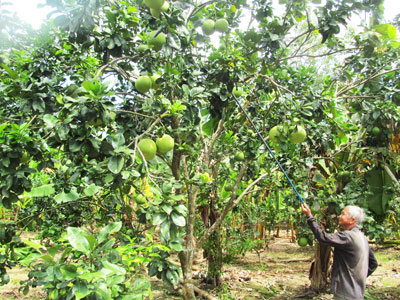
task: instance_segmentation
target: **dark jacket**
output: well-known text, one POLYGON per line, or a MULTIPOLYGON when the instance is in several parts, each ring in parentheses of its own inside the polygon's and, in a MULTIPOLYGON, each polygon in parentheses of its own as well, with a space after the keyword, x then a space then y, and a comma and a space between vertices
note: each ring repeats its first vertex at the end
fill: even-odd
POLYGON ((328 233, 322 230, 313 217, 313 215, 306 218, 308 223, 317 240, 320 242, 334 247, 334 254, 331 278, 331 286, 332 292, 336 295, 347 299, 356 300, 360 300, 364 299, 364 293, 366 285, 366 279, 378 266, 377 261, 372 251, 369 246, 367 239, 357 226, 342 232, 328 233))

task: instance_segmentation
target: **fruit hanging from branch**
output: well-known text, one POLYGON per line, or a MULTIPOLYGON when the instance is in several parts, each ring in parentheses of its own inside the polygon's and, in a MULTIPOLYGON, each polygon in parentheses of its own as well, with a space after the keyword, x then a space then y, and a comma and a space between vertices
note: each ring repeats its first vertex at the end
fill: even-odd
POLYGON ((170 136, 171 135, 165 134, 164 135, 156 140, 157 152, 162 155, 166 154, 168 152, 174 148, 174 139, 170 136))
POLYGON ((135 86, 136 90, 143 94, 147 93, 150 89, 152 85, 152 80, 149 76, 145 76, 139 76, 135 83, 135 86))
POLYGON ((138 146, 143 155, 146 160, 147 161, 151 160, 156 156, 157 148, 156 143, 152 140, 148 138, 144 138, 139 141, 138 146))
POLYGON ((296 143, 300 143, 304 141, 306 137, 306 132, 304 128, 300 125, 296 125, 292 130, 292 131, 289 136, 289 140, 293 143, 298 144, 296 143))

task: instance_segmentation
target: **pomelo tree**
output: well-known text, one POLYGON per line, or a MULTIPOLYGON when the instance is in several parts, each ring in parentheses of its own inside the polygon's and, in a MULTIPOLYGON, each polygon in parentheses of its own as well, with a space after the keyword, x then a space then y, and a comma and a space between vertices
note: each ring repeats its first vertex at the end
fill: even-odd
MULTIPOLYGON (((377 219, 387 217, 388 209, 396 206, 387 190, 393 188, 386 174, 395 182, 398 169, 398 111, 399 43, 395 26, 380 20, 381 8, 358 1, 329 1, 325 4, 305 1, 281 1, 279 8, 266 1, 231 1, 217 2, 171 1, 166 9, 161 9, 165 1, 46 1, 55 8, 53 18, 35 39, 21 38, 21 44, 8 43, 1 56, 2 65, 0 94, 6 104, 1 107, 2 167, 1 204, 10 208, 22 193, 32 189, 32 174, 47 169, 54 171, 53 186, 40 194, 59 204, 72 204, 88 198, 102 205, 95 210, 98 223, 121 219, 127 227, 155 233, 163 244, 179 254, 182 279, 180 283, 177 267, 168 261, 169 254, 164 251, 148 265, 149 274, 161 278, 173 288, 181 284, 183 299, 195 299, 192 271, 194 255, 203 248, 209 255, 209 281, 218 284, 222 266, 221 238, 224 221, 240 203, 263 191, 263 201, 276 202, 277 195, 282 195, 286 207, 295 207, 292 213, 300 229, 304 220, 298 213, 299 201, 283 176, 274 176, 280 171, 237 103, 244 108, 262 137, 270 144, 279 160, 307 202, 311 203, 326 228, 335 229, 333 217, 344 204, 355 203, 373 210, 377 219), (367 24, 358 31, 344 28, 355 12, 374 16, 373 23, 367 24), (170 136, 168 151, 157 151, 156 140, 166 135, 170 136), (373 203, 363 203, 366 194, 377 190, 373 203), (141 152, 140 140, 150 143, 151 151, 141 152), (211 25, 226 20, 220 28, 215 32, 211 25), (26 158, 25 152, 38 164, 33 167, 26 158), (269 137, 270 129, 282 128, 269 137), (347 177, 338 175, 345 171, 350 172, 347 177), (381 129, 379 134, 374 133, 373 127, 381 129), (151 9, 159 10, 155 17, 151 9)), ((311 281, 314 290, 322 290, 326 284, 330 250, 317 244, 311 281)))

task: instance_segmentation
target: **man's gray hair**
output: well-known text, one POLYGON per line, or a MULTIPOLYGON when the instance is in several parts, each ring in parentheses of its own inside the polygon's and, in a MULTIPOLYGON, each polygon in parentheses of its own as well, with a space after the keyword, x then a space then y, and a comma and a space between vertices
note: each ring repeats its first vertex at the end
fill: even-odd
POLYGON ((350 217, 356 219, 356 224, 359 225, 365 220, 365 214, 363 209, 357 206, 353 206, 349 205, 351 206, 346 206, 346 208, 348 212, 350 217))

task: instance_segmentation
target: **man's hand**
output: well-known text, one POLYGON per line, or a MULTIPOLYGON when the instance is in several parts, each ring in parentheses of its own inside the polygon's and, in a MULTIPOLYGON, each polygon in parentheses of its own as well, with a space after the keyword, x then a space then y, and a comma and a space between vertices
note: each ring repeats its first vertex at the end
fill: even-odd
POLYGON ((301 210, 307 217, 311 215, 312 214, 310 209, 307 204, 303 203, 301 205, 301 210))

